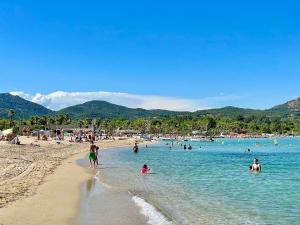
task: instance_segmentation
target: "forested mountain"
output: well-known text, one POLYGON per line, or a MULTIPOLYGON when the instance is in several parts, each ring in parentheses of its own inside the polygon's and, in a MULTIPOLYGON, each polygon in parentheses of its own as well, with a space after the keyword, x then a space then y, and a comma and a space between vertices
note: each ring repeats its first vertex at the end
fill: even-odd
POLYGON ((171 116, 181 114, 185 112, 178 112, 163 110, 147 110, 139 108, 134 109, 114 104, 104 101, 90 101, 85 103, 73 106, 68 107, 57 112, 59 114, 68 114, 72 118, 101 118, 110 119, 114 118, 133 119, 139 118, 160 117, 171 116))
POLYGON ((200 110, 192 113, 190 112, 182 112, 163 110, 147 110, 139 108, 134 109, 114 104, 104 101, 91 101, 81 104, 68 107, 58 111, 53 111, 33 102, 24 99, 18 96, 16 96, 6 93, 0 94, 0 118, 8 118, 9 110, 14 110, 14 118, 29 118, 33 116, 68 114, 72 118, 76 119, 83 118, 94 118, 111 119, 115 118, 130 119, 142 118, 165 117, 169 117, 179 115, 184 115, 194 117, 209 115, 224 117, 235 119, 241 117, 266 116, 270 117, 274 116, 287 117, 300 117, 300 98, 295 99, 281 105, 279 105, 267 110, 259 110, 239 108, 230 106, 216 109, 200 110))
POLYGON ((266 114, 267 113, 263 110, 258 110, 241 108, 230 106, 226 107, 220 108, 215 109, 201 110, 194 112, 193 114, 197 116, 208 115, 221 116, 223 117, 236 118, 240 116, 248 117, 253 116, 262 116, 266 114))
POLYGON ((294 99, 287 102, 283 104, 279 105, 276 106, 266 111, 269 115, 278 115, 284 117, 300 117, 300 97, 295 99, 294 99))
POLYGON ((34 115, 39 115, 37 116, 44 115, 49 115, 53 113, 54 112, 50 110, 45 107, 40 105, 24 99, 18 96, 15 96, 8 93, 0 93, 0 118, 8 118, 9 110, 13 110, 15 118, 28 118, 34 115))

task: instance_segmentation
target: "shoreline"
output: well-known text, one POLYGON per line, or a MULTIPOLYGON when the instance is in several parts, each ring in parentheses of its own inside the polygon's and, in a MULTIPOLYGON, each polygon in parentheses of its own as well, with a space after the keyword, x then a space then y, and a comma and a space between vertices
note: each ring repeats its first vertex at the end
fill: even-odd
MULTIPOLYGON (((132 200, 132 196, 125 192, 116 192, 111 190, 112 187, 102 182, 98 176, 100 172, 99 170, 88 179, 81 183, 80 188, 80 199, 76 216, 73 219, 73 225, 96 225, 94 224, 102 225, 113 225, 117 224, 128 225, 148 225, 146 216, 142 214, 140 209, 132 200)), ((83 168, 87 167, 88 163, 82 159, 77 161, 78 165, 83 168)), ((122 147, 119 148, 128 147, 126 146, 122 147)))
MULTIPOLYGON (((168 214, 159 207, 146 199, 128 190, 118 190, 114 187, 102 181, 102 174, 101 170, 105 169, 105 163, 103 164, 104 168, 98 167, 96 174, 81 185, 81 198, 79 212, 74 221, 74 225, 92 225, 96 224, 101 225, 113 225, 117 224, 128 225, 148 225, 146 224, 154 225, 158 224, 165 225, 173 225, 177 224, 168 214)), ((84 168, 89 164, 85 160, 77 160, 79 165, 84 168)), ((112 151, 125 150, 127 146, 113 148, 112 151)), ((105 153, 110 155, 110 152, 105 153)))
MULTIPOLYGON (((72 154, 61 160, 55 168, 43 177, 36 187, 31 187, 35 190, 29 195, 20 196, 5 205, 0 210, 1 225, 25 225, 54 225, 52 224, 67 225, 72 224, 78 212, 81 198, 80 190, 80 186, 94 175, 95 170, 89 170, 78 165, 77 161, 80 160, 85 159, 89 151, 83 150, 72 154)), ((100 142, 96 143, 100 146, 100 152, 108 150, 112 148, 121 147, 130 147, 134 142, 134 140, 128 140, 124 141, 114 141, 100 142)), ((79 148, 86 149, 88 145, 77 145, 79 148)), ((50 150, 51 146, 44 142, 50 150)), ((76 144, 69 147, 71 148, 75 148, 76 144)), ((27 182, 27 180, 22 180, 18 182, 27 182)), ((29 173, 33 173, 35 171, 29 171, 29 173)))

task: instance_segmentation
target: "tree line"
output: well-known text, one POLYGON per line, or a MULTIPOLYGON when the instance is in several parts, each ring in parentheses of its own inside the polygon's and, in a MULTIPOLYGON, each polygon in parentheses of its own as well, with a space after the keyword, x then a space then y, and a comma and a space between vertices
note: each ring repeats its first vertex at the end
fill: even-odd
POLYGON ((286 118, 262 116, 248 116, 238 115, 234 118, 212 115, 190 116, 192 115, 178 115, 169 117, 155 118, 142 118, 130 120, 120 118, 110 119, 93 118, 72 119, 68 114, 51 116, 34 116, 28 119, 22 119, 14 120, 14 111, 10 110, 8 113, 8 119, 0 119, 0 130, 7 129, 13 127, 17 130, 21 127, 25 126, 31 129, 51 129, 64 125, 69 125, 80 128, 84 128, 93 126, 95 129, 102 130, 113 133, 117 130, 135 130, 141 133, 162 134, 187 135, 194 133, 205 135, 214 135, 227 134, 232 132, 242 134, 262 134, 264 133, 298 135, 300 134, 300 118, 286 118))

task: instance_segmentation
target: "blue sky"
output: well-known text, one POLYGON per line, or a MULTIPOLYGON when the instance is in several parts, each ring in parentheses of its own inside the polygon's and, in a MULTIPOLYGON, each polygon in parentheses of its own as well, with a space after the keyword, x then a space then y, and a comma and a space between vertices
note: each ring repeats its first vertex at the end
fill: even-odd
POLYGON ((0 92, 18 91, 20 95, 54 109, 92 99, 103 99, 132 107, 158 108, 166 108, 184 110, 192 110, 230 105, 255 108, 267 108, 300 96, 300 13, 300 5, 299 1, 195 1, 104 1, 16 1, 0 1, 0 92), (104 98, 102 91, 108 96, 104 98))

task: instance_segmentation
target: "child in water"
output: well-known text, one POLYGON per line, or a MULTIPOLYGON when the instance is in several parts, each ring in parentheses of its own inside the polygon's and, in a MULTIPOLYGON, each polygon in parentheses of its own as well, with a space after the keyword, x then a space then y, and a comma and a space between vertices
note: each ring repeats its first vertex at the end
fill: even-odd
POLYGON ((141 174, 143 175, 147 174, 150 170, 146 164, 145 163, 141 169, 141 174))

